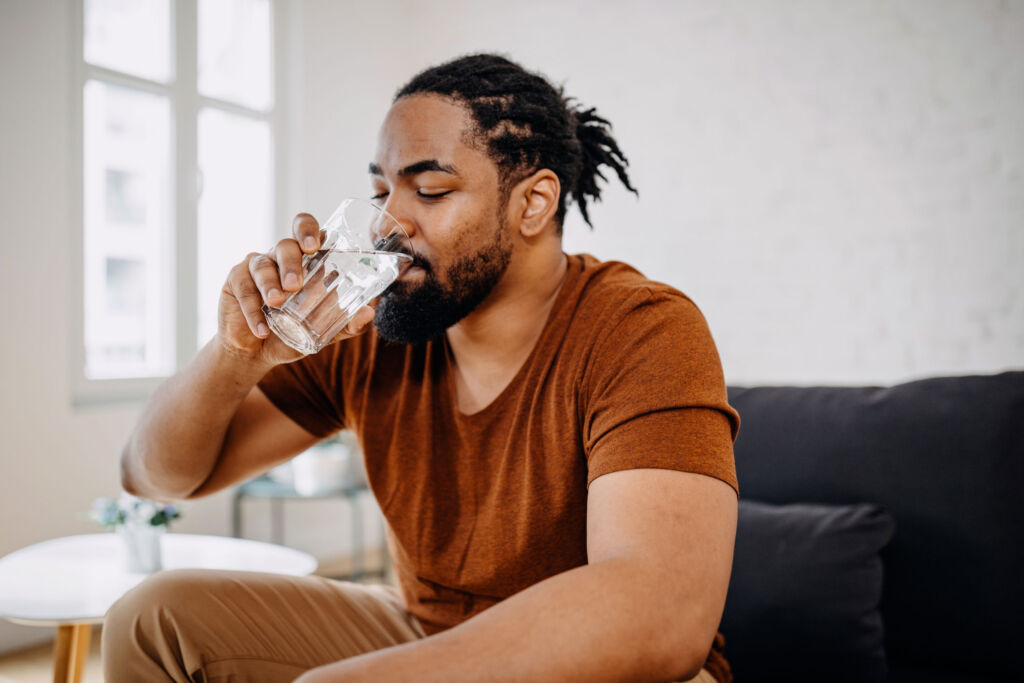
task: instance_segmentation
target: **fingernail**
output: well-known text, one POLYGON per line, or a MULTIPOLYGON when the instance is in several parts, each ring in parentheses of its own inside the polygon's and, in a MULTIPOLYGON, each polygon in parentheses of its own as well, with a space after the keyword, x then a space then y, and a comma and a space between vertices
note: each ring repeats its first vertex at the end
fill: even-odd
POLYGON ((316 249, 317 245, 315 238, 311 236, 307 236, 303 242, 303 246, 304 250, 308 251, 312 251, 316 249))
POLYGON ((284 284, 286 288, 294 288, 298 286, 298 276, 294 273, 288 273, 285 277, 284 284))
POLYGON ((257 335, 260 337, 264 337, 269 334, 269 330, 266 324, 260 322, 257 327, 257 335))
POLYGON ((268 300, 272 299, 277 298, 282 294, 278 289, 274 288, 268 291, 267 298, 268 300))

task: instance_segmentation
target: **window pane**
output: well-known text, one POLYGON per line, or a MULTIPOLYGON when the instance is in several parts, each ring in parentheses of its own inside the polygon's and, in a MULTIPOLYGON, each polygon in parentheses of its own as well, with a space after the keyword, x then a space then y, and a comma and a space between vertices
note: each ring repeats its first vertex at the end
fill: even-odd
POLYGON ((137 226, 145 224, 145 189, 138 174, 119 169, 106 168, 106 218, 109 223, 116 223, 128 226, 137 226))
POLYGON ((86 357, 85 375, 90 378, 118 378, 168 375, 173 371, 173 296, 171 223, 170 106, 167 98, 92 80, 84 87, 84 314, 86 357))
POLYGON ((84 40, 84 59, 90 63, 156 81, 167 82, 172 76, 170 41, 171 21, 170 13, 171 9, 170 0, 84 0, 85 35, 84 40))
POLYGON ((251 251, 266 251, 273 246, 272 150, 270 128, 266 122, 246 118, 210 108, 200 110, 198 122, 198 157, 202 180, 202 189, 198 209, 198 280, 199 344, 204 345, 216 332, 219 295, 230 269, 251 251))
POLYGON ((198 87, 201 94, 238 103, 256 109, 267 110, 271 104, 271 33, 269 0, 200 0, 198 4, 198 87))

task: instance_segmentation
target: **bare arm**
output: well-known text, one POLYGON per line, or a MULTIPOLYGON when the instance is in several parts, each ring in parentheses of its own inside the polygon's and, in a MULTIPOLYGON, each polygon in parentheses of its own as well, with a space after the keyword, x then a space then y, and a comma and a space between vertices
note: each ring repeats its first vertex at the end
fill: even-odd
MULTIPOLYGON (((276 409, 255 385, 274 366, 296 360, 302 356, 269 332, 261 307, 264 302, 280 306, 291 292, 302 287, 302 254, 316 252, 321 236, 316 220, 302 213, 293 221, 293 238, 284 239, 268 254, 250 254, 232 269, 222 289, 218 312, 218 333, 183 370, 162 384, 149 400, 123 452, 121 461, 122 487, 131 494, 164 502, 206 495, 264 471, 298 453, 318 440, 276 409)), ((361 333, 372 319, 373 310, 365 306, 335 341, 361 333)))
POLYGON ((728 484, 703 474, 655 469, 637 469, 610 473, 593 480, 588 497, 588 564, 557 575, 532 586, 455 627, 433 636, 310 670, 295 683, 317 683, 391 680, 496 682, 501 681, 635 681, 686 680, 697 675, 711 647, 723 611, 731 568, 737 516, 737 496, 728 484))
POLYGON ((166 382, 153 394, 122 455, 122 484, 126 491, 145 498, 167 501, 203 496, 254 476, 297 454, 318 440, 278 410, 255 385, 269 368, 230 355, 213 339, 186 368, 166 382))

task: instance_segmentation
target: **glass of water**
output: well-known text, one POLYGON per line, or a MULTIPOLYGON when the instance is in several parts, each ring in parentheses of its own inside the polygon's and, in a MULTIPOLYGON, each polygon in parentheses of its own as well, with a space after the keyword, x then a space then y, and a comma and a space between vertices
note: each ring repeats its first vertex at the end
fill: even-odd
POLYGON ((307 355, 317 353, 340 333, 360 309, 383 293, 412 262, 408 235, 397 220, 375 204, 361 199, 345 199, 323 225, 322 245, 317 252, 303 256, 304 281, 301 289, 291 294, 279 308, 264 304, 262 309, 273 332, 291 347, 307 355))

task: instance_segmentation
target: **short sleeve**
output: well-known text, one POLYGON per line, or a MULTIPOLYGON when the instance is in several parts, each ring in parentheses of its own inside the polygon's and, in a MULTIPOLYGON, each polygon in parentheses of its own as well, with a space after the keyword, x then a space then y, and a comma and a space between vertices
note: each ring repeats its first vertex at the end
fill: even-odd
POLYGON ((258 386, 273 404, 301 427, 315 436, 324 438, 345 427, 344 416, 344 402, 341 389, 341 376, 345 342, 340 342, 329 347, 318 354, 307 356, 295 362, 277 366, 261 379, 258 386))
POLYGON ((595 347, 581 386, 583 393, 584 444, 588 468, 588 484, 601 475, 625 469, 659 468, 706 474, 726 482, 739 494, 732 446, 739 428, 739 415, 729 404, 719 356, 705 319, 695 304, 680 292, 643 288, 630 296, 605 337, 595 347))

